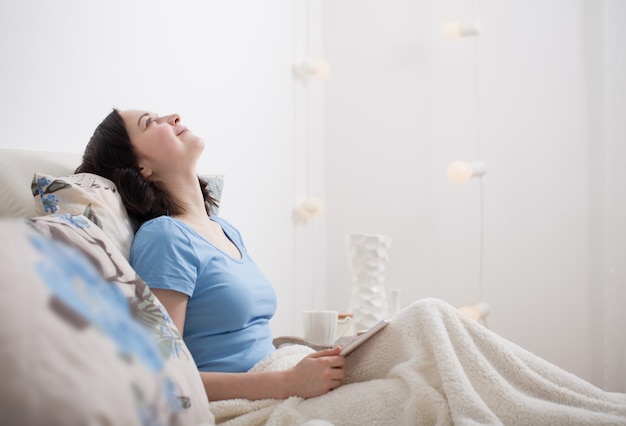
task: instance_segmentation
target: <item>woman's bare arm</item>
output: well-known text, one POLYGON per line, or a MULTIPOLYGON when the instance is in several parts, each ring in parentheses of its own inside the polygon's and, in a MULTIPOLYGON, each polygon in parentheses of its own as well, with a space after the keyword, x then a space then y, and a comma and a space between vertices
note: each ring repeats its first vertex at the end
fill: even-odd
POLYGON ((292 396, 298 396, 308 398, 321 395, 341 385, 341 380, 346 377, 343 368, 345 364, 345 358, 338 355, 341 350, 340 346, 314 353, 306 357, 292 369, 283 371, 234 373, 200 372, 209 401, 237 398, 243 398, 252 400, 269 398, 282 399, 292 396))
POLYGON ((152 292, 161 302, 182 336, 186 317, 186 310, 188 299, 189 297, 183 293, 174 290, 158 289, 151 289, 152 292))
MULTIPOLYGON (((209 400, 219 400, 237 398, 243 398, 252 400, 270 398, 283 399, 293 395, 308 398, 321 395, 341 385, 341 380, 346 376, 343 368, 345 364, 345 358, 339 355, 341 348, 337 347, 313 353, 306 357, 290 370, 269 372, 224 373, 214 372, 204 372, 200 373, 209 400)), ((184 329, 188 296, 176 291, 160 289, 152 289, 153 293, 162 303, 180 332, 184 329)))

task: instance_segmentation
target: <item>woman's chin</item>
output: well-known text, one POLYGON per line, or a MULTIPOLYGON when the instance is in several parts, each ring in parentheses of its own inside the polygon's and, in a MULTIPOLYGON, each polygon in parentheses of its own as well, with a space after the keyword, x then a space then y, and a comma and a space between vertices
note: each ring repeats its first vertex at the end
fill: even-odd
POLYGON ((204 150, 205 144, 203 139, 199 137, 196 136, 190 143, 197 148, 198 151, 201 152, 204 150))

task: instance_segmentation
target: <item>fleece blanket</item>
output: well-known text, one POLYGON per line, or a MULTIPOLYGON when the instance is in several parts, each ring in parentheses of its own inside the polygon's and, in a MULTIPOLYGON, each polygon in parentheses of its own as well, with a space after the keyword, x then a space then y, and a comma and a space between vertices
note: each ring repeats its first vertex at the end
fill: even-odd
MULTIPOLYGON (((473 424, 541 425, 626 425, 626 394, 606 392, 548 362, 501 337, 444 302, 434 299, 426 299, 413 303, 398 314, 387 327, 346 358, 348 377, 342 386, 320 397, 305 399, 294 397, 283 400, 268 400, 252 401, 240 399, 211 402, 211 409, 218 424, 235 425, 410 425, 466 425, 473 424)), ((302 346, 289 346, 278 350, 253 368, 258 371, 290 368, 312 350, 302 346)))

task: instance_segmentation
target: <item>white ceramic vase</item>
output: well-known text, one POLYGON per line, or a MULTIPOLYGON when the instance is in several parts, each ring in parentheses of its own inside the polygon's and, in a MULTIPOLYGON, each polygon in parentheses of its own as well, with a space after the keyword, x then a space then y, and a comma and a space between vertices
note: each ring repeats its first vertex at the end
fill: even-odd
POLYGON ((384 235, 376 235, 351 233, 346 236, 347 253, 352 281, 352 290, 350 302, 350 311, 352 312, 354 325, 357 332, 368 329, 387 316, 388 310, 388 303, 385 282, 385 275, 391 243, 391 238, 384 235))

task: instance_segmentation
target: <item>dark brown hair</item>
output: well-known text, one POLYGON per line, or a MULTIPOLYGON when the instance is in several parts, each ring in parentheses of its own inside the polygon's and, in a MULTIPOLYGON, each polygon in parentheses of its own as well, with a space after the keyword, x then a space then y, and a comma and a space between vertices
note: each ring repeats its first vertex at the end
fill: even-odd
MULTIPOLYGON (((111 180, 116 186, 133 225, 135 231, 147 220, 164 215, 178 215, 184 213, 184 209, 172 195, 168 194, 162 183, 144 179, 140 172, 137 155, 132 144, 123 120, 118 110, 114 110, 99 124, 87 145, 84 152, 81 165, 76 169, 75 173, 93 173, 111 180)), ((202 179, 198 178, 205 202, 205 207, 209 215, 211 205, 217 207, 217 201, 210 193, 207 182, 202 179)))

